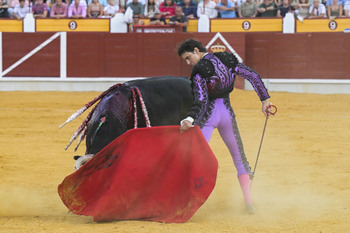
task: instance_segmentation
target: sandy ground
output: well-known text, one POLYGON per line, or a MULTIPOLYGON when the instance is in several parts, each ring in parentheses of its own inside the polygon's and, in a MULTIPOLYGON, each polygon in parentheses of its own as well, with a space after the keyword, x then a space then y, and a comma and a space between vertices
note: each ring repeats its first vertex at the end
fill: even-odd
MULTIPOLYGON (((216 187, 208 200, 188 222, 183 224, 169 224, 139 221, 118 221, 106 223, 94 223, 91 217, 79 216, 69 213, 57 194, 57 185, 69 174, 73 171, 73 155, 84 153, 85 145, 81 145, 76 154, 73 146, 64 152, 65 146, 83 118, 83 116, 59 130, 58 126, 62 123, 74 112, 99 93, 94 92, 76 93, 50 92, 0 92, 0 232, 133 232, 237 232, 241 233, 264 232, 312 232, 350 232, 350 95, 331 95, 272 93, 271 102, 278 106, 278 115, 269 119, 262 149, 252 189, 256 211, 254 215, 245 214, 242 196, 229 153, 217 133, 214 134, 210 144, 219 161, 219 172, 216 187)), ((260 111, 261 105, 255 93, 236 89, 232 95, 232 103, 235 109, 248 160, 254 165, 265 119, 260 111)))

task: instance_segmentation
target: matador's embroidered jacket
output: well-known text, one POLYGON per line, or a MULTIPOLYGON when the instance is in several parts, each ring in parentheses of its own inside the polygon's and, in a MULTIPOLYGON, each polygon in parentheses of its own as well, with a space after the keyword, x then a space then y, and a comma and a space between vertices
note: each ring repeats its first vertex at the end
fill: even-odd
POLYGON ((239 63, 235 55, 225 52, 221 52, 219 53, 208 53, 202 57, 198 64, 194 66, 191 76, 192 88, 194 98, 194 102, 188 114, 191 117, 195 120, 195 123, 201 122, 202 118, 207 111, 210 101, 220 98, 229 98, 229 94, 233 91, 235 78, 238 75, 245 78, 250 82, 257 93, 262 102, 270 97, 267 90, 258 73, 241 63, 239 63))

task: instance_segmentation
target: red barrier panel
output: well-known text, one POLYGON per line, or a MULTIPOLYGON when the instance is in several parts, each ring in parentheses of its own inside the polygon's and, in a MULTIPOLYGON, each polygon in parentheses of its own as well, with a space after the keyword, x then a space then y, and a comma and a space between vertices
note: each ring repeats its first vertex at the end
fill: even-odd
MULTIPOLYGON (((178 57, 176 49, 183 39, 194 38, 201 40, 205 46, 217 33, 167 33, 163 34, 145 33, 122 34, 100 33, 69 33, 67 37, 68 51, 68 68, 67 77, 146 77, 167 75, 182 76, 189 76, 192 68, 178 57)), ((244 60, 245 54, 245 33, 223 33, 223 36, 227 41, 244 60)), ((223 41, 219 38, 212 43, 214 45, 219 44, 224 45, 223 41)), ((229 51, 227 46, 225 50, 229 51)))
MULTIPOLYGON (((60 41, 58 37, 50 43, 34 54, 6 75, 12 77, 60 77, 60 41)), ((56 33, 3 33, 3 42, 3 71, 4 71, 40 45, 42 43, 56 33)))
MULTIPOLYGON (((67 33, 67 77, 146 77, 170 75, 179 76, 190 76, 191 68, 177 56, 177 48, 180 42, 189 38, 194 38, 202 41, 211 51, 211 47, 218 44, 230 52, 235 51, 242 58, 244 63, 257 71, 262 78, 271 79, 277 78, 288 79, 300 78, 305 79, 350 79, 350 66, 346 65, 350 58, 350 34, 342 33, 301 33, 295 34, 271 33, 223 33, 219 34, 213 33, 115 33, 78 32, 74 33, 67 33)), ((4 76, 9 77, 60 77, 60 40, 57 38, 4 76)), ((53 35, 53 33, 3 33, 3 71, 9 67, 53 35)), ((243 87, 243 80, 238 77, 236 87, 243 87)))
POLYGON ((273 78, 287 79, 350 79, 350 67, 347 62, 350 61, 350 34, 336 33, 303 33, 293 34, 271 33, 247 33, 246 38, 246 64, 259 72, 263 78, 275 79, 273 78))

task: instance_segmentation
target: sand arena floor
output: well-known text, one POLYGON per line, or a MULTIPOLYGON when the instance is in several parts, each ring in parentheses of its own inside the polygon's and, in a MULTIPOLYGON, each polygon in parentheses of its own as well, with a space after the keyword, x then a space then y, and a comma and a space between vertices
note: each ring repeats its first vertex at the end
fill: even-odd
MULTIPOLYGON (((244 213, 243 199, 229 153, 217 133, 214 134, 210 144, 219 161, 219 170, 217 184, 209 199, 192 218, 189 222, 182 224, 166 224, 154 222, 134 221, 118 221, 106 223, 94 223, 91 217, 79 216, 69 213, 57 194, 57 186, 65 177, 73 171, 73 155, 84 153, 85 145, 81 145, 77 153, 73 151, 74 146, 64 151, 65 146, 83 119, 83 116, 59 130, 58 126, 62 123, 74 112, 98 94, 97 92, 74 93, 54 92, 0 92, 0 232, 62 232, 66 233, 89 232, 177 232, 209 232, 268 233, 292 232, 301 233, 350 232, 350 95, 331 95, 272 93, 271 102, 278 106, 278 115, 269 119, 265 137, 252 189, 256 212, 253 216, 244 213)), ((236 89, 231 97, 236 113, 248 160, 254 165, 265 119, 260 111, 261 105, 255 93, 236 89)))

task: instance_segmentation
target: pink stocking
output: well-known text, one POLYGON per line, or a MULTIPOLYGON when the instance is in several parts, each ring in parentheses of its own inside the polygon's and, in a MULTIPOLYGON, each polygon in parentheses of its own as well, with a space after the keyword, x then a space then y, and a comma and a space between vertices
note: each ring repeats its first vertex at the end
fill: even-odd
POLYGON ((243 174, 238 177, 239 181, 244 197, 244 202, 247 204, 252 204, 252 202, 250 192, 250 175, 248 174, 243 174))

